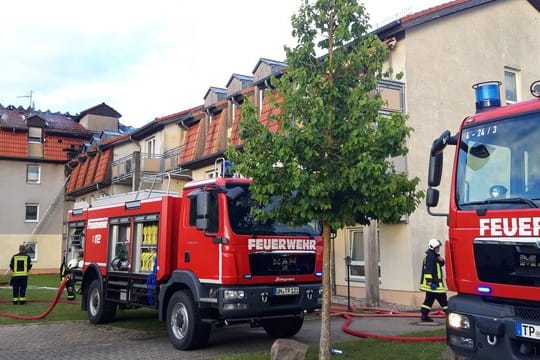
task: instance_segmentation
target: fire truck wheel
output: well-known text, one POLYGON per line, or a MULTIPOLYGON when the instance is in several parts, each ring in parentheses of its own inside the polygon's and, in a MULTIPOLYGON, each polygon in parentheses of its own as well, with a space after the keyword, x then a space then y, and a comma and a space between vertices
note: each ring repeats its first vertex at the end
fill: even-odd
POLYGON ((194 301, 190 292, 181 290, 174 293, 169 301, 167 309, 167 329, 169 340, 174 347, 180 350, 188 350, 202 347, 206 345, 210 335, 211 325, 201 321, 199 310, 194 301))
POLYGON ((295 317, 268 319, 266 319, 261 321, 261 324, 268 335, 274 338, 284 338, 293 336, 301 330, 304 320, 303 316, 295 316, 295 317))
POLYGON ((100 324, 109 322, 114 320, 117 308, 116 304, 108 301, 105 301, 104 298, 99 280, 94 280, 89 287, 87 298, 87 310, 89 321, 95 324, 100 324))

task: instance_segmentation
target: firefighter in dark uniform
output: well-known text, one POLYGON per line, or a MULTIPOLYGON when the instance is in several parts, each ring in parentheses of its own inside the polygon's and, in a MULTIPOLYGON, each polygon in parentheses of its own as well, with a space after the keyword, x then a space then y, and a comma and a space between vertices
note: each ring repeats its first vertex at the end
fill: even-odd
POLYGON ((26 293, 28 278, 29 271, 31 270, 32 266, 31 260, 30 256, 26 254, 26 245, 19 245, 19 251, 17 254, 13 255, 10 261, 10 268, 12 272, 11 284, 13 289, 13 304, 18 305, 16 304, 24 305, 26 302, 26 293))
POLYGON ((60 268, 60 278, 62 281, 64 277, 69 276, 65 286, 67 293, 67 301, 71 301, 75 300, 76 296, 75 283, 75 278, 73 272, 78 266, 79 260, 73 259, 66 264, 65 259, 65 255, 62 264, 60 268))
POLYGON ((437 300, 441 307, 446 310, 448 304, 445 286, 443 282, 443 274, 442 267, 446 264, 440 253, 441 242, 437 239, 431 239, 428 244, 428 249, 423 261, 422 273, 420 285, 420 290, 425 291, 425 299, 421 307, 421 321, 426 322, 433 322, 433 319, 429 317, 429 313, 435 300, 437 300))

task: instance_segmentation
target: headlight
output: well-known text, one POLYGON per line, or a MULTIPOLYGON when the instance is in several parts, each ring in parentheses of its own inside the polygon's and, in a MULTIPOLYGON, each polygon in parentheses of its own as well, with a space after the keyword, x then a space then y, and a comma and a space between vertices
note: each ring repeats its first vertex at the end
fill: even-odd
POLYGON ((448 325, 453 328, 462 329, 470 329, 470 325, 471 325, 468 317, 464 315, 457 313, 452 313, 452 312, 448 314, 448 325))
POLYGON ((223 294, 224 300, 243 299, 245 298, 245 291, 243 290, 224 290, 223 294))

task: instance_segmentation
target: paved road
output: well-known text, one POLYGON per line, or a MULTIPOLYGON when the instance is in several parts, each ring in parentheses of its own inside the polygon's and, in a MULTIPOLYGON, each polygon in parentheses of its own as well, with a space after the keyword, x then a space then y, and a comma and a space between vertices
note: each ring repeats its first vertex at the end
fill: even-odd
MULTIPOLYGON (((72 360, 109 359, 119 360, 158 359, 162 360, 175 359, 215 359, 226 354, 236 354, 250 352, 269 352, 273 342, 260 327, 252 329, 246 326, 237 326, 233 328, 213 329, 208 348, 191 351, 178 351, 170 345, 165 331, 148 333, 143 331, 121 329, 108 325, 93 325, 85 321, 19 325, 10 325, 0 326, 0 360, 19 360, 23 359, 42 360, 72 360)), ((350 328, 388 335, 393 335, 426 329, 409 318, 362 318, 354 320, 350 328)), ((303 329, 293 338, 298 341, 311 344, 319 343, 320 323, 317 319, 304 322, 303 329)), ((332 317, 331 330, 332 342, 359 339, 344 333, 341 329, 343 318, 332 317)), ((443 326, 440 321, 434 326, 443 326)))

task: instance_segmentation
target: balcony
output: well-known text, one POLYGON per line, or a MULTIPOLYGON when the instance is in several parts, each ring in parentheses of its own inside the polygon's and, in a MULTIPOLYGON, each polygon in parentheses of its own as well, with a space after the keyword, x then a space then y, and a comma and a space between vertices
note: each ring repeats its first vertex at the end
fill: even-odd
POLYGON ((163 156, 163 169, 166 173, 167 172, 176 170, 181 167, 179 165, 181 157, 183 147, 181 145, 170 150, 165 152, 163 156))
POLYGON ((163 154, 151 154, 136 152, 112 162, 112 182, 117 184, 128 185, 132 185, 135 178, 137 182, 147 182, 159 174, 170 173, 172 177, 180 169, 179 162, 183 148, 179 146, 168 151, 163 154))
POLYGON ((140 153, 134 153, 124 157, 117 160, 113 161, 112 166, 112 182, 127 185, 131 184, 133 180, 135 159, 140 157, 140 153))

